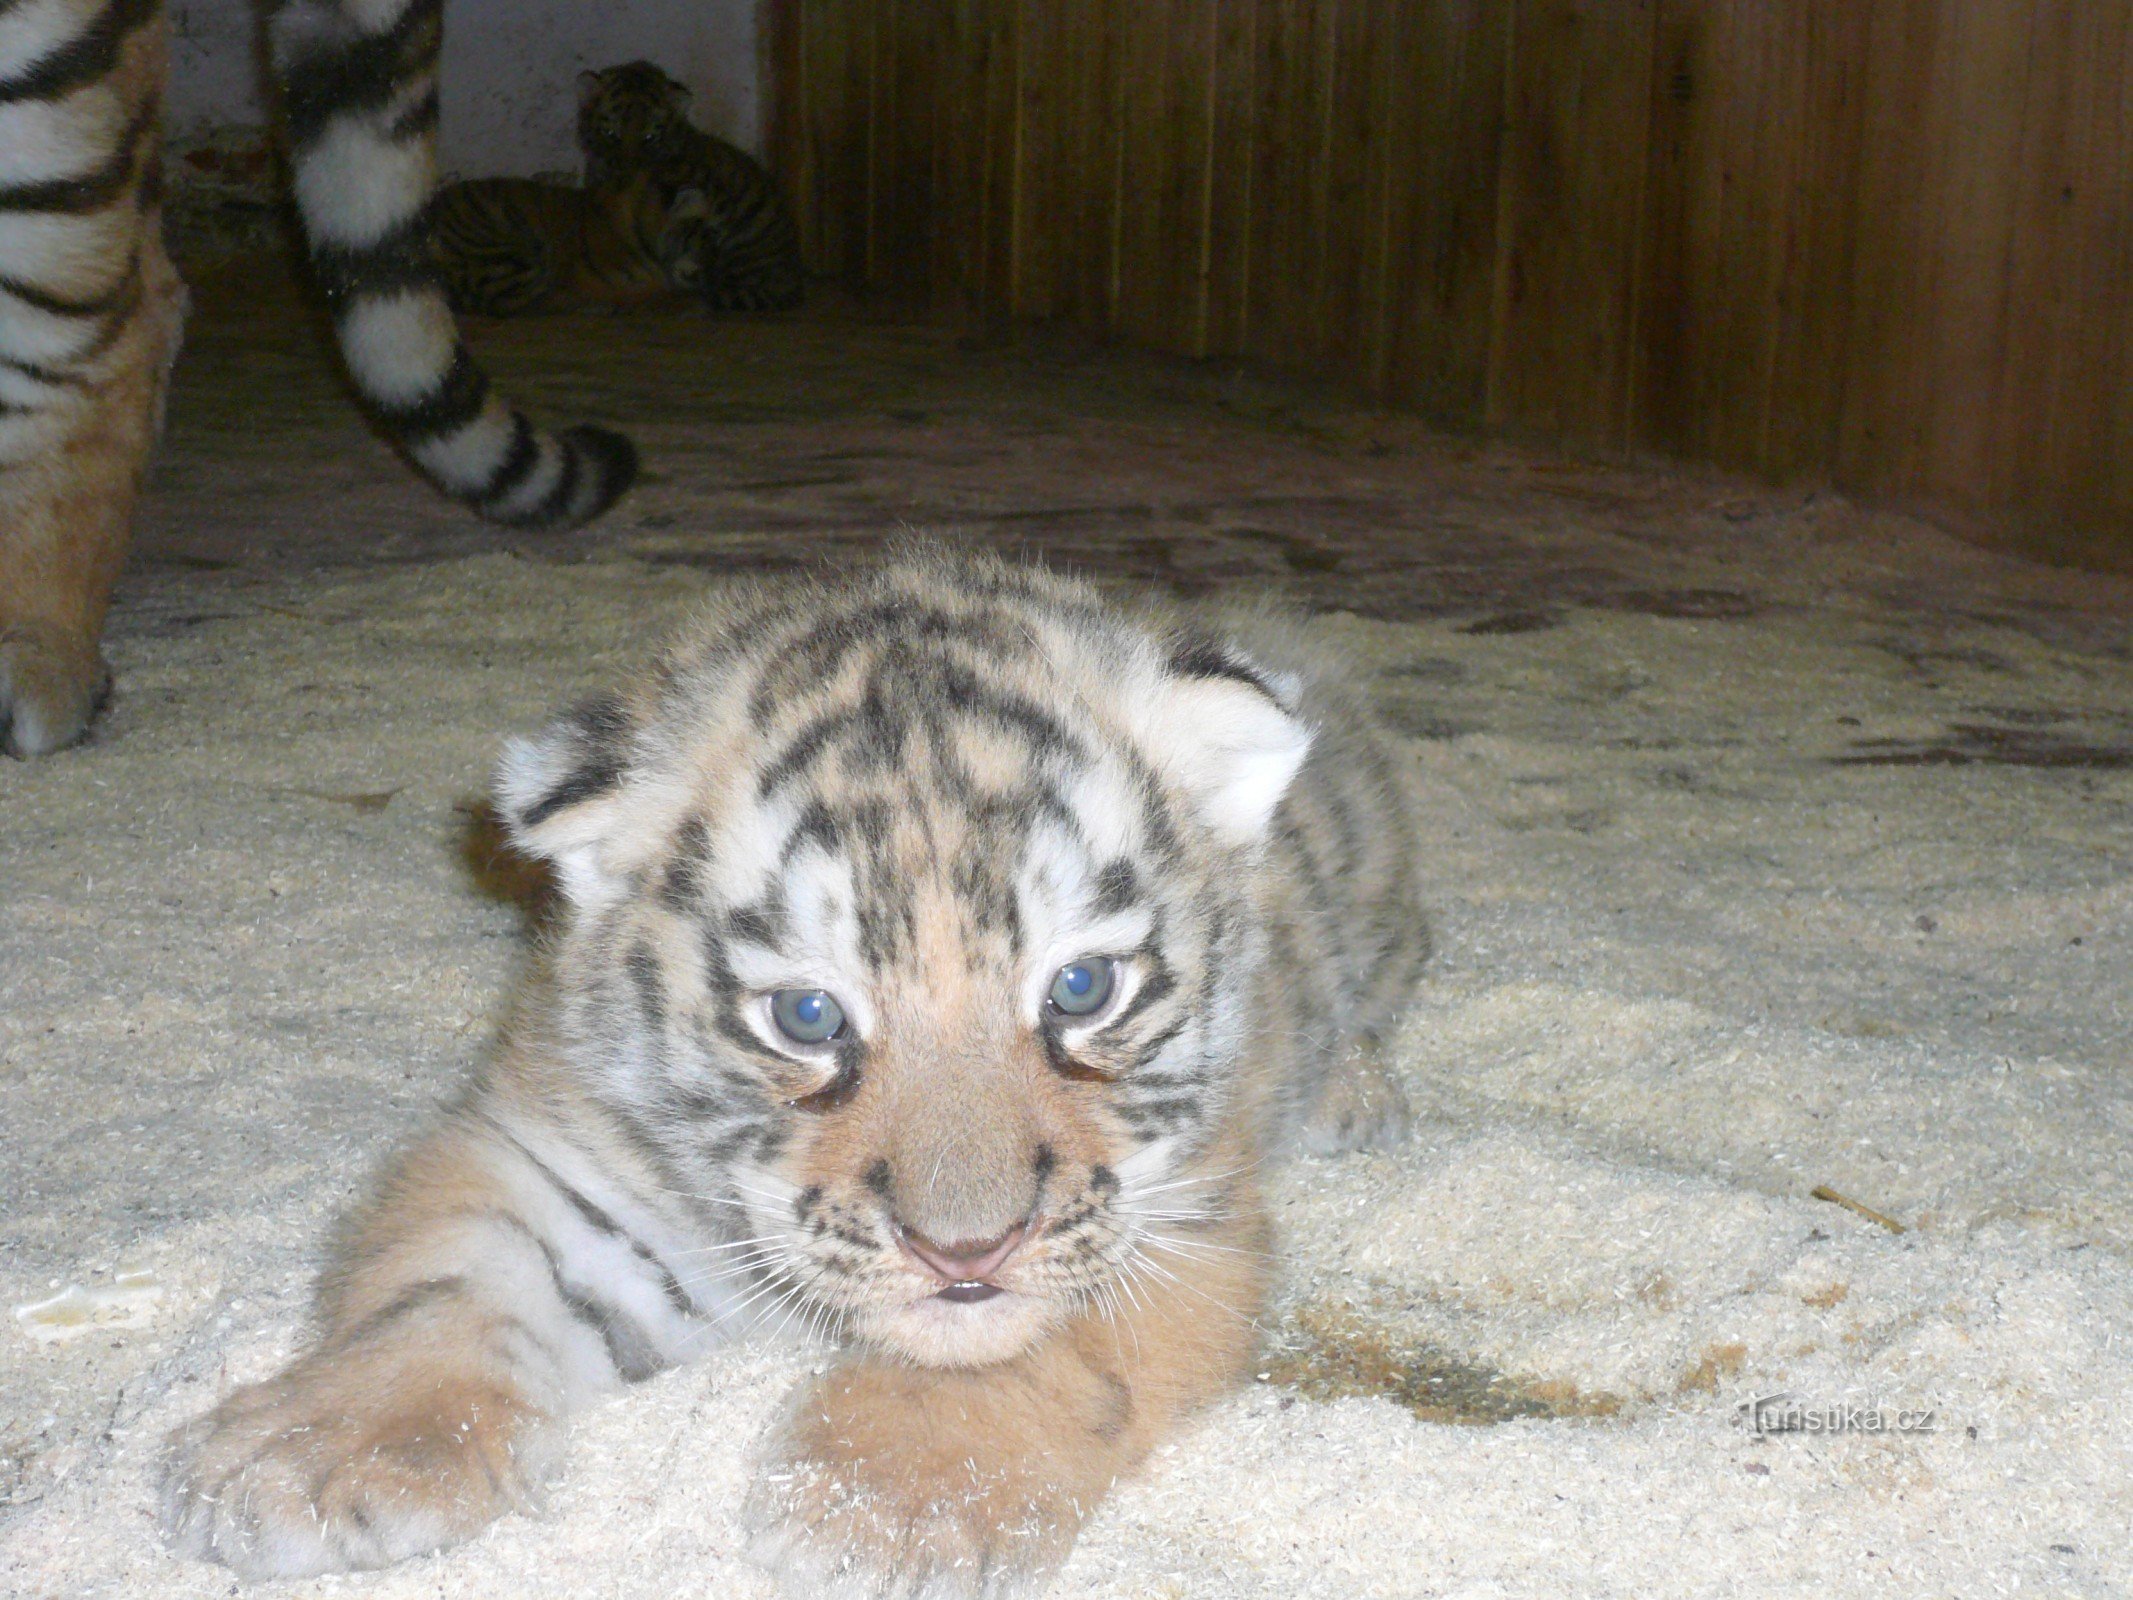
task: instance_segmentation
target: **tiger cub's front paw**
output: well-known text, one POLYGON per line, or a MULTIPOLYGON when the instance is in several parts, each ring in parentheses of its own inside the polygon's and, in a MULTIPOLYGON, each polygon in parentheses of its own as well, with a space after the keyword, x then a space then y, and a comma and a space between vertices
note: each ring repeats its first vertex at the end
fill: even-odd
POLYGON ((293 1577, 383 1565, 459 1541, 510 1509, 530 1509, 545 1474, 527 1409, 514 1395, 488 1384, 448 1381, 424 1388, 393 1381, 400 1374, 378 1375, 381 1386, 367 1385, 349 1371, 302 1367, 239 1391, 174 1437, 163 1487, 162 1522, 167 1540, 178 1553, 222 1563, 246 1578, 293 1577))
POLYGON ((767 1467, 746 1507, 750 1558, 776 1575, 794 1598, 826 1596, 871 1600, 968 1600, 1035 1594, 1065 1560, 1079 1518, 1070 1507, 1039 1498, 1010 1501, 976 1480, 922 1484, 890 1463, 836 1463, 793 1457, 767 1467))
POLYGON ((805 1397, 788 1432, 764 1465, 744 1512, 752 1559, 777 1575, 793 1596, 835 1596, 858 1600, 984 1600, 1037 1593, 1064 1561, 1103 1485, 1078 1486, 981 1433, 959 1440, 895 1384, 856 1394, 834 1376, 805 1397))
POLYGON ((1413 1126, 1413 1113, 1403 1088, 1376 1044, 1360 1044, 1329 1069, 1303 1127, 1300 1142, 1306 1153, 1327 1157, 1354 1151, 1378 1151, 1396 1148, 1406 1140, 1413 1126))

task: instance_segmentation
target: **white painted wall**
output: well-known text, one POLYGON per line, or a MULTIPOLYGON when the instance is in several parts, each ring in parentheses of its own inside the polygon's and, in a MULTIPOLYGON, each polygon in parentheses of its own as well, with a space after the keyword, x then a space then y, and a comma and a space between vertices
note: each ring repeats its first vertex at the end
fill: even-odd
MULTIPOLYGON (((692 120, 750 150, 760 152, 764 97, 758 0, 447 0, 441 124, 442 157, 447 171, 468 175, 578 169, 574 127, 578 72, 640 58, 652 60, 693 89, 692 120)), ((168 115, 172 140, 183 144, 209 129, 258 125, 264 121, 257 63, 256 10, 241 0, 166 0, 173 38, 168 115)))

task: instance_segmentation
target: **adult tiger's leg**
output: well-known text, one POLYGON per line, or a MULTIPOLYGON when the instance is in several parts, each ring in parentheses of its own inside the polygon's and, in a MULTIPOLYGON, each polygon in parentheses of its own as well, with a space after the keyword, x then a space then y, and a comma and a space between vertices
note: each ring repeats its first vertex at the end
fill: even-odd
POLYGON ((0 359, 0 749, 20 757, 43 754, 78 739, 109 692, 109 674, 99 647, 109 594, 122 563, 182 321, 184 292, 162 246, 156 191, 165 46, 161 12, 140 0, 84 0, 31 13, 0 48, 0 359))

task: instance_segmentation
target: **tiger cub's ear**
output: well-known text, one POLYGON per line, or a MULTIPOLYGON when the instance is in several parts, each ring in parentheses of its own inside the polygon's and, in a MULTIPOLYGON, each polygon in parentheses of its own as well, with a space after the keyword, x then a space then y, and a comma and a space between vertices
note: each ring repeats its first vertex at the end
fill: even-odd
POLYGON ((1137 714, 1139 738, 1160 772, 1192 797, 1203 819, 1225 843, 1248 844, 1262 837, 1308 752, 1313 734, 1295 711, 1300 685, 1292 677, 1263 669, 1231 643, 1195 637, 1176 643, 1163 667, 1162 677, 1137 714))
POLYGON ((508 740, 494 781, 502 822, 514 846, 528 856, 553 862, 564 894, 576 907, 585 908, 611 901, 621 886, 607 847, 619 820, 633 723, 620 696, 604 695, 587 699, 536 735, 508 740))

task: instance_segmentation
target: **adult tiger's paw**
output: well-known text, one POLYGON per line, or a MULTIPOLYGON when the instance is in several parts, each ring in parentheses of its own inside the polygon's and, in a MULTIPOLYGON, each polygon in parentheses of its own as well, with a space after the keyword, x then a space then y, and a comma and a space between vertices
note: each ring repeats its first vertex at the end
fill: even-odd
POLYGON ((523 1404, 492 1386, 448 1382, 426 1389, 387 1384, 367 1394, 345 1372, 302 1367, 242 1390, 174 1436, 163 1486, 162 1525, 168 1543, 180 1554, 221 1563, 246 1578, 286 1578, 381 1566, 462 1540, 508 1510, 533 1508, 549 1464, 523 1404))
POLYGON ((77 741, 110 698, 111 674, 93 642, 71 642, 48 630, 21 628, 0 635, 0 753, 26 758, 44 755, 77 741))
POLYGON ((834 1596, 841 1600, 996 1600, 1039 1593, 1065 1560, 1100 1488, 1080 1494, 1017 1458, 1010 1442, 973 1435, 960 1448, 914 1407, 912 1391, 842 1387, 834 1377, 805 1396, 790 1427, 764 1465, 744 1510, 751 1559, 777 1575, 793 1596, 834 1596))

